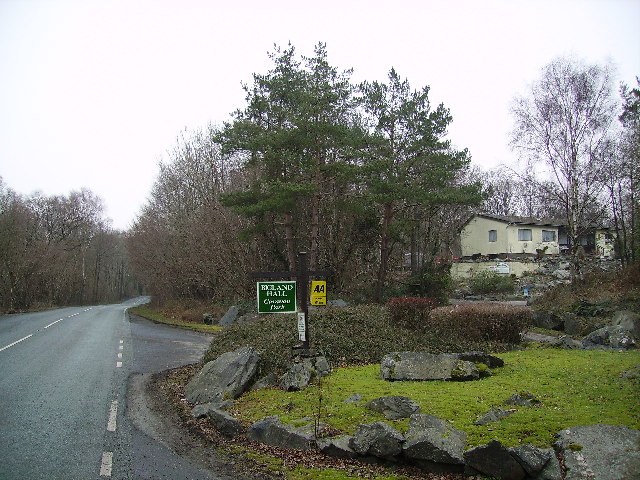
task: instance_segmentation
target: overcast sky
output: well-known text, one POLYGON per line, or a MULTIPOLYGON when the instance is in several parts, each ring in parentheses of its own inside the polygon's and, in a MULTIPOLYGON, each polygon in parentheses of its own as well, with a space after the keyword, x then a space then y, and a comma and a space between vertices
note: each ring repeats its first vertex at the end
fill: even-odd
POLYGON ((457 148, 469 148, 474 163, 486 169, 516 160, 508 147, 508 133, 512 125, 509 103, 539 76, 542 67, 559 55, 573 55, 590 63, 614 63, 618 80, 635 86, 635 76, 640 74, 640 0, 475 0, 469 1, 385 0, 325 0, 319 1, 231 0, 0 0, 0 173, 6 185, 20 193, 66 194, 86 186, 101 197, 115 228, 127 229, 144 203, 157 173, 157 165, 182 131, 228 120, 232 111, 245 106, 241 82, 251 83, 253 73, 265 73, 272 65, 267 55, 275 44, 286 46, 290 41, 300 54, 312 55, 314 44, 325 41, 330 63, 341 71, 353 67, 353 82, 385 80, 391 66, 416 89, 429 85, 432 104, 444 103, 454 117, 448 135, 457 148))

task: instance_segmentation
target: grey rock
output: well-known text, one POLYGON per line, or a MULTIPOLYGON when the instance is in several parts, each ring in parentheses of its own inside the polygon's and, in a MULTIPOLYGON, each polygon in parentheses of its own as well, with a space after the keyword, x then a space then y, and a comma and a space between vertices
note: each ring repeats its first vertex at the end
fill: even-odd
POLYGON ((316 444, 315 439, 311 434, 300 431, 294 427, 285 424, 281 422, 278 416, 267 417, 252 424, 247 431, 247 437, 251 440, 273 446, 296 450, 309 450, 315 448, 316 444))
POLYGON ((551 346, 556 348, 571 349, 583 349, 584 347, 582 342, 578 341, 567 335, 564 335, 549 343, 551 346))
POLYGON ((365 404, 365 407, 380 413, 384 415, 387 420, 394 420, 404 418, 408 418, 412 415, 418 413, 420 410, 420 406, 415 402, 409 398, 404 396, 386 396, 384 397, 380 397, 365 404))
POLYGON ((625 371, 620 374, 620 377, 629 380, 636 380, 640 379, 640 365, 638 365, 630 369, 625 371))
POLYGON ((362 401, 362 397, 361 394, 357 393, 355 393, 343 401, 345 402, 343 403, 356 403, 362 401))
POLYGON ((349 447, 360 455, 367 456, 373 456, 381 458, 388 458, 398 456, 402 451, 402 446, 404 439, 401 433, 385 423, 381 422, 376 422, 369 424, 360 424, 354 435, 350 440, 349 447))
POLYGON ((221 402, 229 398, 233 399, 237 398, 249 388, 253 381, 257 372, 260 355, 251 347, 242 347, 232 352, 228 352, 209 362, 197 373, 185 387, 185 394, 188 401, 195 404, 200 404, 212 402, 221 402))
POLYGON ((543 468, 537 475, 533 477, 533 480, 563 480, 562 473, 559 461, 557 458, 553 449, 547 449, 551 454, 549 460, 543 468))
POLYGON ((500 358, 493 355, 482 352, 463 352, 465 353, 454 354, 461 360, 468 361, 476 363, 482 363, 486 365, 490 368, 503 367, 505 362, 500 358))
POLYGON ((563 330, 564 326, 563 322, 559 316, 552 312, 534 311, 533 322, 534 326, 550 330, 563 330))
POLYGON ((299 391, 306 388, 310 383, 314 373, 302 363, 295 363, 290 368, 282 377, 280 381, 280 387, 286 391, 299 391))
POLYGON ((558 432, 554 448, 566 470, 565 480, 591 479, 606 480, 640 480, 640 431, 617 425, 590 425, 575 427, 558 432))
POLYGON ((227 326, 233 324, 236 320, 238 316, 240 310, 238 306, 231 306, 220 320, 218 323, 221 326, 227 326))
POLYGON ((383 379, 391 381, 400 380, 474 380, 480 378, 480 373, 473 362, 462 360, 455 354, 435 354, 416 352, 396 352, 384 356, 381 363, 381 375, 383 379))
POLYGON ((516 393, 507 399, 504 403, 507 405, 512 405, 528 407, 531 406, 538 406, 542 403, 537 399, 536 399, 532 393, 528 392, 523 394, 516 393))
POLYGON ((631 333, 626 329, 619 325, 609 325, 595 331, 583 338, 582 343, 585 348, 590 349, 599 348, 622 349, 631 349, 635 347, 635 340, 631 333))
POLYGON ((464 453, 464 458, 467 466, 485 475, 502 479, 503 480, 524 480, 526 476, 526 472, 520 464, 500 442, 493 440, 489 444, 469 450, 464 453))
POLYGON ((554 454, 552 449, 543 450, 528 444, 517 447, 509 448, 508 450, 513 457, 518 461, 525 471, 530 477, 534 477, 540 473, 554 454))
POLYGON ((353 437, 346 435, 336 437, 317 439, 317 445, 320 451, 327 455, 338 458, 353 458, 357 457, 357 453, 348 445, 353 437))
POLYGON ((557 279, 562 280, 567 280, 571 278, 571 272, 568 270, 559 269, 554 271, 553 271, 551 275, 557 279))
POLYGON ((403 453, 405 457, 418 460, 425 460, 430 462, 452 464, 464 464, 463 456, 466 439, 466 434, 456 429, 448 423, 436 417, 425 414, 415 414, 410 417, 409 428, 403 448, 403 453))
POLYGON ((214 410, 228 410, 232 406, 233 402, 232 400, 225 400, 220 402, 208 402, 210 403, 196 405, 191 411, 191 415, 195 418, 203 418, 207 416, 209 411, 214 410))
POLYGON ((240 421, 222 410, 212 409, 208 411, 207 416, 216 429, 224 435, 232 438, 240 435, 245 431, 240 421))
POLYGON ((486 425, 490 423, 494 423, 499 421, 507 417, 516 412, 516 409, 505 410, 492 407, 489 411, 481 416, 476 420, 475 425, 480 425, 478 426, 486 425))
POLYGON ((612 320, 612 325, 617 325, 622 327, 630 332, 636 340, 640 340, 640 314, 630 311, 618 311, 613 314, 612 320))
POLYGON ((275 387, 278 383, 278 378, 276 374, 272 372, 256 381, 251 388, 251 390, 257 390, 270 387, 275 387))
POLYGON ((298 391, 307 387, 313 379, 319 376, 327 376, 330 372, 330 368, 328 362, 324 356, 319 355, 314 357, 297 358, 295 362, 283 376, 280 381, 280 387, 286 391, 298 391))

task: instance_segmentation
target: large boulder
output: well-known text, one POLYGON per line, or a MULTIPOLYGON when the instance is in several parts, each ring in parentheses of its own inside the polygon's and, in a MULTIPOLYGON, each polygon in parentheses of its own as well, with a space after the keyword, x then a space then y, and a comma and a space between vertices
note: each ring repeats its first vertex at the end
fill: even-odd
POLYGON ((284 374, 280 380, 280 387, 286 391, 298 391, 302 390, 308 386, 314 378, 329 375, 330 369, 328 362, 325 357, 320 355, 320 356, 297 358, 288 371, 284 374))
POLYGON ((459 359, 458 354, 434 354, 418 352, 395 352, 384 356, 381 363, 381 378, 391 381, 402 380, 458 380, 458 381, 479 379, 481 375, 473 362, 459 359))
POLYGON ((185 387, 185 394, 188 401, 197 404, 222 401, 230 398, 235 399, 244 393, 252 384, 258 370, 260 355, 251 347, 242 347, 232 352, 228 352, 209 362, 197 373, 185 387))
POLYGON ((605 348, 606 349, 631 349, 635 347, 635 340, 630 331, 620 325, 609 325, 593 332, 583 338, 582 343, 584 348, 591 349, 605 348))
POLYGON ((476 363, 481 363, 486 365, 490 368, 503 367, 504 365, 504 360, 496 356, 484 352, 474 351, 470 352, 457 353, 453 355, 455 355, 461 360, 468 361, 476 363))
POLYGON ((415 414, 410 417, 409 428, 403 448, 404 456, 411 459, 422 460, 436 463, 457 464, 464 464, 463 456, 466 439, 466 433, 457 430, 445 421, 433 416, 425 414, 415 414))
POLYGON ((529 444, 525 444, 517 447, 509 448, 508 450, 512 456, 514 458, 518 461, 528 475, 533 478, 539 475, 550 460, 555 457, 553 449, 540 449, 529 444))
POLYGON ((383 414, 387 420, 394 420, 404 418, 409 418, 410 416, 419 412, 420 406, 415 402, 409 398, 404 396, 386 396, 384 397, 380 397, 365 404, 365 407, 383 414))
POLYGON ((485 475, 498 478, 502 480, 524 480, 526 476, 526 472, 522 466, 500 442, 493 440, 488 444, 474 448, 465 452, 464 455, 466 466, 485 475))
POLYGON ((228 326, 233 324, 237 319, 241 309, 237 306, 231 306, 219 321, 218 324, 221 326, 228 326))
POLYGON ((224 435, 232 438, 242 434, 244 429, 240 421, 226 412, 216 409, 211 409, 207 412, 207 416, 216 429, 224 435))
POLYGON ((538 311, 534 311, 533 320, 533 324, 534 326, 550 330, 563 330, 564 326, 563 320, 556 314, 552 312, 538 311))
POLYGON ((358 454, 364 456, 372 456, 382 458, 391 458, 399 455, 402 451, 402 445, 405 440, 401 433, 385 423, 381 422, 376 422, 369 424, 361 424, 349 442, 349 447, 358 454))
POLYGON ((574 427, 560 431, 557 435, 557 440, 554 447, 566 470, 565 480, 591 479, 606 480, 627 480, 640 479, 640 431, 617 425, 589 425, 574 427))
POLYGON ((640 340, 640 314, 630 311, 618 311, 614 313, 612 320, 612 325, 617 325, 622 327, 627 330, 633 335, 636 340, 640 340))
POLYGON ((251 425, 247 432, 247 436, 250 440, 278 447, 295 450, 309 450, 316 447, 316 442, 313 434, 305 430, 296 428, 281 422, 278 416, 271 416, 258 421, 251 425))
POLYGON ((570 349, 568 350, 577 349, 583 349, 584 347, 582 342, 574 339, 568 335, 563 335, 550 342, 550 346, 555 348, 570 349))
POLYGON ((338 437, 322 438, 317 440, 317 444, 320 451, 327 455, 338 458, 353 458, 357 457, 357 453, 349 446, 352 437, 347 435, 337 436, 338 437))

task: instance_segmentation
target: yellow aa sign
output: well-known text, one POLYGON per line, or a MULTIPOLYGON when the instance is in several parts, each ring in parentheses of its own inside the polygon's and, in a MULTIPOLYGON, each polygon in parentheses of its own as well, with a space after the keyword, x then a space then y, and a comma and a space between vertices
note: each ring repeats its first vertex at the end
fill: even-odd
POLYGON ((311 305, 318 306, 326 305, 326 298, 327 294, 326 285, 326 281, 311 281, 311 305))

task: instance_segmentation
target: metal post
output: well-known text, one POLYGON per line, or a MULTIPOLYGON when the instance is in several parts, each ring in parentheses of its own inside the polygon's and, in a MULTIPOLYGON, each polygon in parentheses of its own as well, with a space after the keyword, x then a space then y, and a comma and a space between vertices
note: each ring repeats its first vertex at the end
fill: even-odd
POLYGON ((308 351, 310 347, 310 343, 308 325, 308 302, 309 294, 308 290, 309 286, 309 276, 308 269, 307 252, 299 252, 298 257, 298 280, 300 284, 298 289, 300 297, 299 298, 299 302, 302 308, 302 312, 304 317, 305 335, 305 339, 302 345, 304 350, 308 351))

